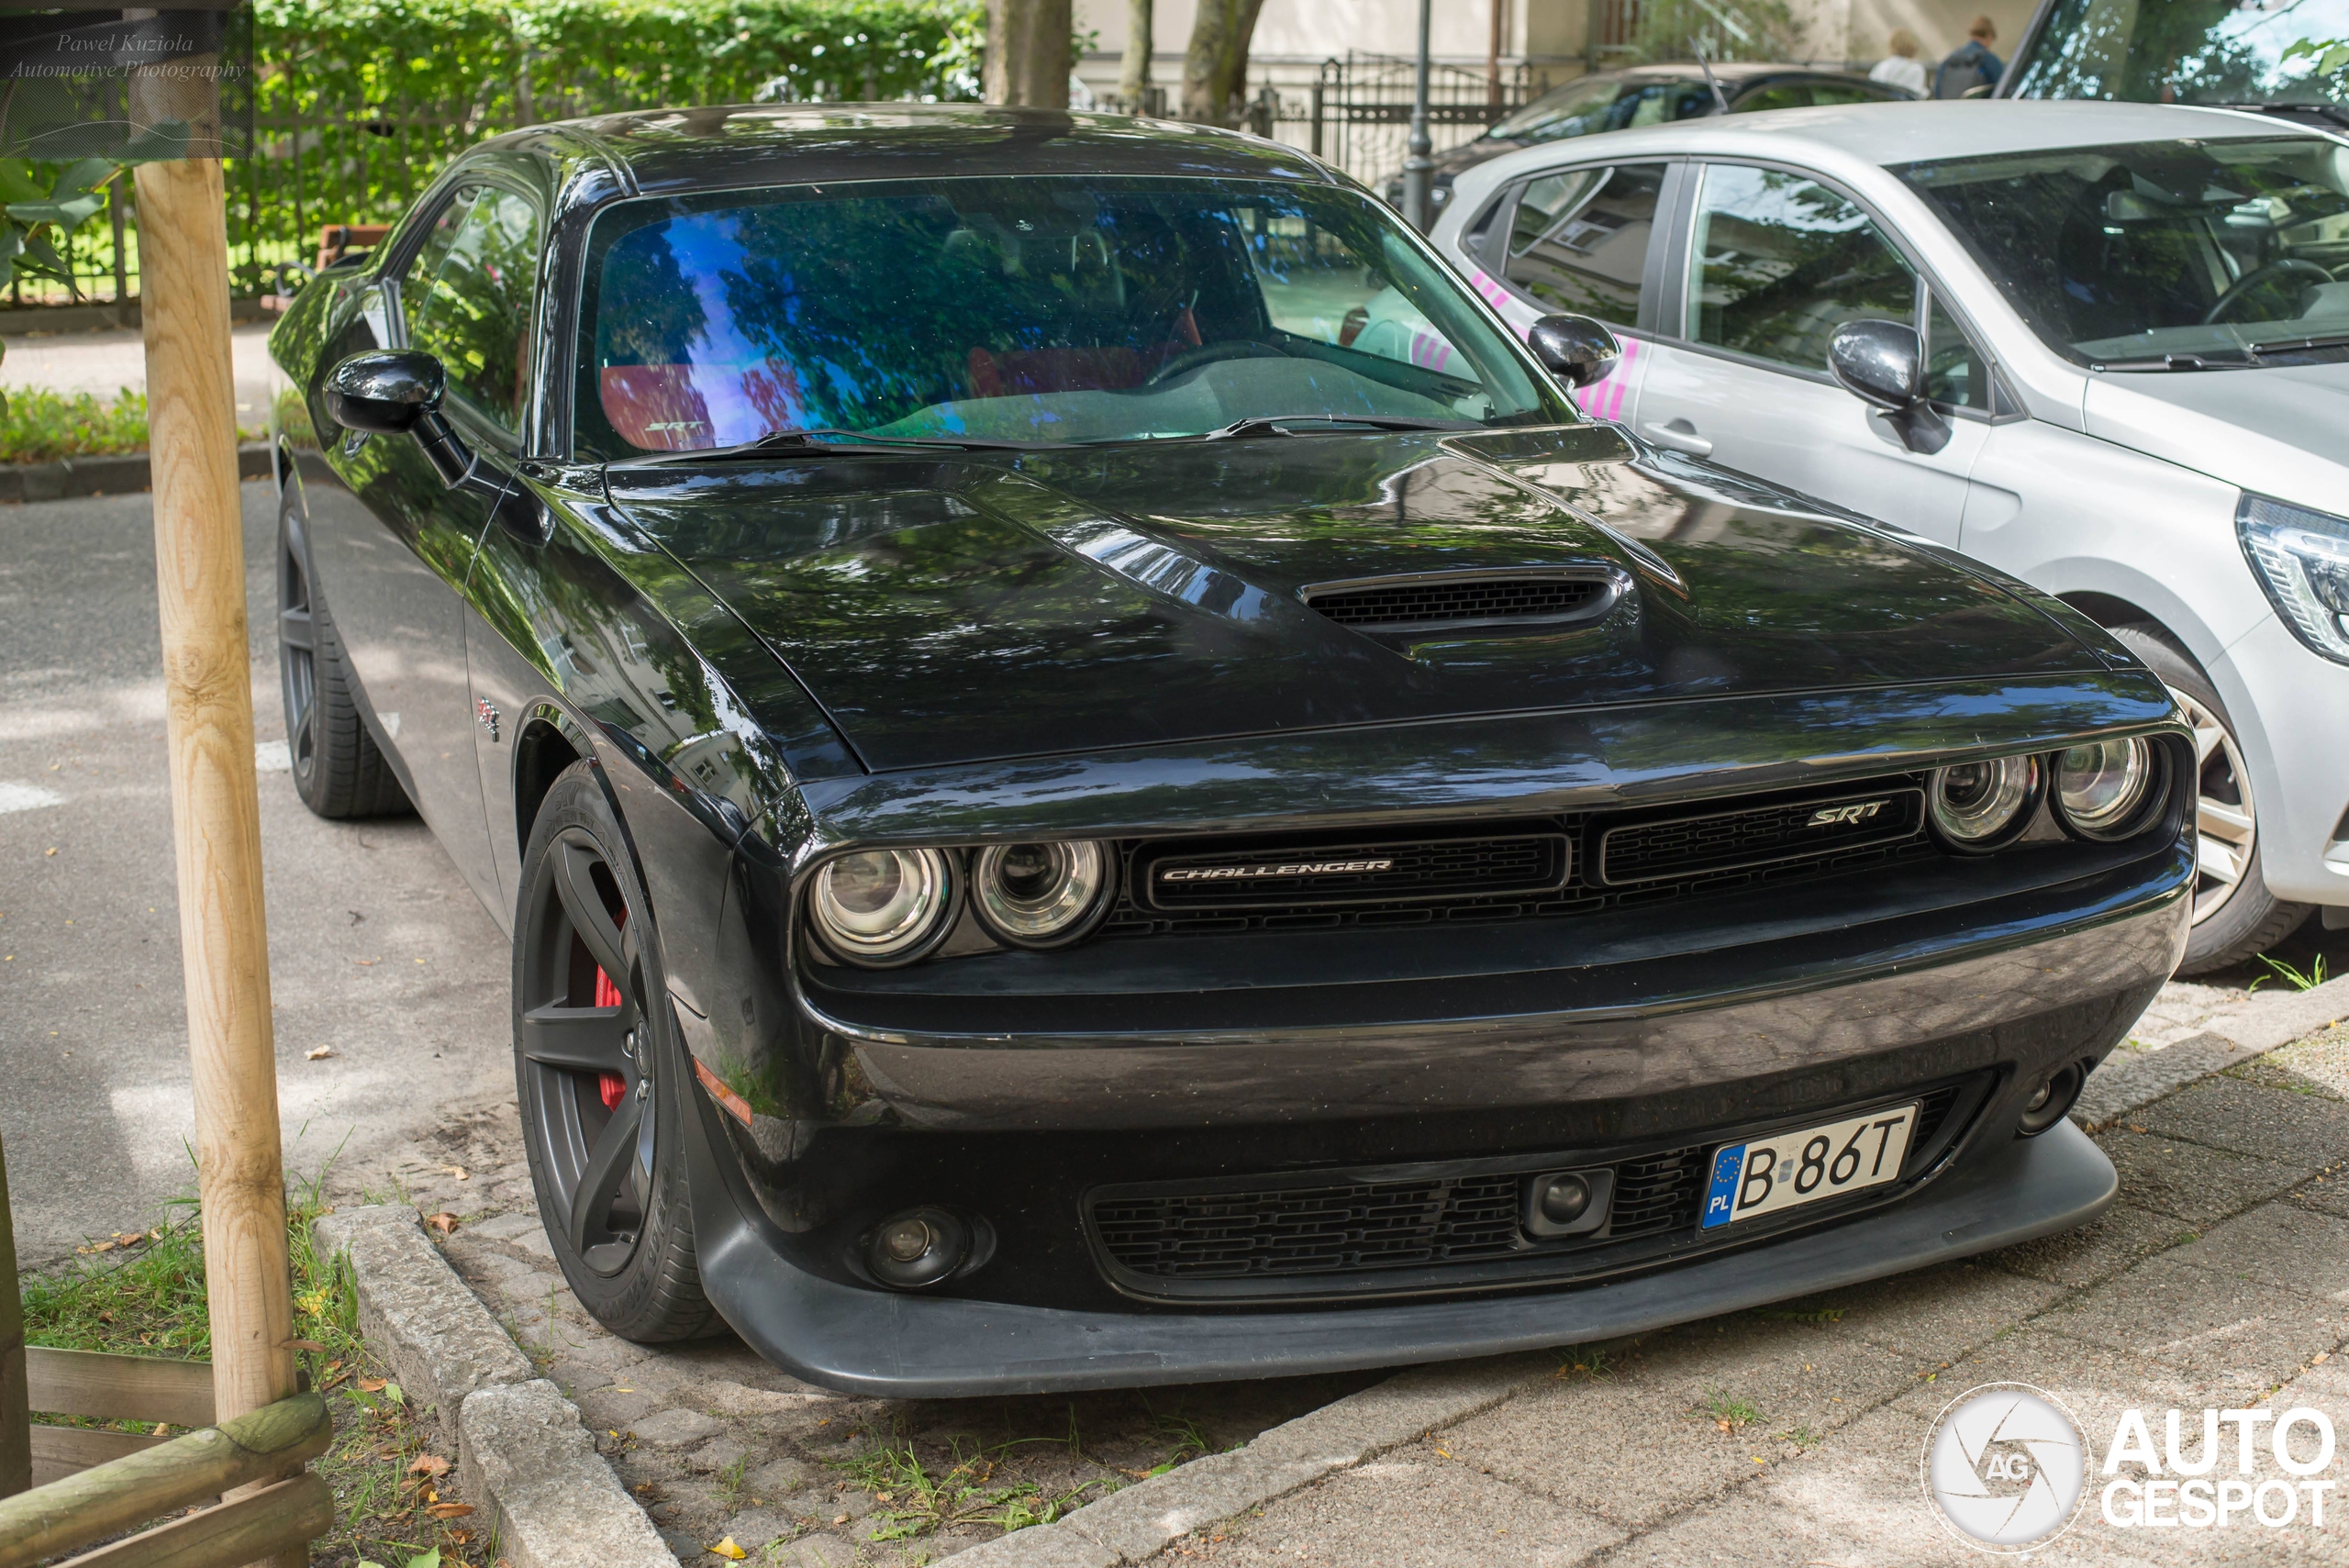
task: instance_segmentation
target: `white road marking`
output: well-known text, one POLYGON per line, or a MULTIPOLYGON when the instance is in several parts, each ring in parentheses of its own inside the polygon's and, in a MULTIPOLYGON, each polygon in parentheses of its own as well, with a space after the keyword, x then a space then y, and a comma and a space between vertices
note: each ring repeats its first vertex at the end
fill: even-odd
POLYGON ((0 814, 37 809, 63 804, 65 797, 51 790, 29 784, 0 782, 0 814))
POLYGON ((259 773, 286 773, 291 771, 289 742, 284 740, 257 742, 255 749, 255 766, 259 773))

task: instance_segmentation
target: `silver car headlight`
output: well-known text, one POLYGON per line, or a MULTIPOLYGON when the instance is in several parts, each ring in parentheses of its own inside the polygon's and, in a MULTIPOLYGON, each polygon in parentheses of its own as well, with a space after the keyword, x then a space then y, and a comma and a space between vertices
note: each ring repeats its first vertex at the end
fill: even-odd
POLYGON ((2142 827, 2157 793, 2158 765, 2153 747, 2142 737, 2090 743, 2064 750, 2055 757, 2053 797, 2059 823, 2081 837, 2099 841, 2123 838, 2142 827))
POLYGON ((1107 906, 1112 881, 1112 862, 1103 844, 1088 841, 1046 841, 988 847, 978 853, 973 873, 974 906, 982 922, 996 937, 1019 947, 1052 947, 1075 940, 1088 931, 1107 906))
POLYGON ((2310 649, 2336 662, 2349 663, 2349 520, 2273 499, 2245 494, 2238 506, 2237 526, 2243 548, 2279 616, 2310 649))
POLYGON ((2038 758, 2019 754, 1935 769, 1930 777, 1928 792, 1929 817, 1935 833, 1952 849, 1977 852, 1999 848, 2024 831, 2040 799, 2043 780, 2038 758))
POLYGON ((934 849, 864 851, 841 855, 825 863, 814 875, 807 904, 818 934, 827 951, 847 962, 871 967, 895 966, 924 956, 947 934, 954 909, 954 886, 949 857, 934 849))

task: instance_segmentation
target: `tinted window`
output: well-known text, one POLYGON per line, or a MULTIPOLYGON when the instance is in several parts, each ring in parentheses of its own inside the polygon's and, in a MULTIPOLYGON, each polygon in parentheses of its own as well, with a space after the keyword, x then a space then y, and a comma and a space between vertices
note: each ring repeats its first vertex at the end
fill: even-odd
POLYGON ((479 412, 507 430, 518 430, 527 396, 532 292, 539 253, 537 214, 529 202, 511 193, 484 186, 443 246, 439 228, 402 292, 410 343, 435 354, 442 361, 451 389, 479 412), (428 275, 421 268, 438 247, 438 255, 428 275))
POLYGON ((1088 178, 952 179, 784 191, 625 204, 600 217, 588 258, 587 339, 579 393, 582 441, 608 452, 693 450, 736 444, 778 430, 836 428, 893 435, 1077 442, 1196 436, 1244 417, 1378 416, 1453 423, 1553 418, 1561 412, 1459 280, 1408 240, 1391 210, 1353 191, 1279 182, 1088 178))
POLYGON ((1536 142, 1665 123, 1710 114, 1715 106, 1710 89, 1701 81, 1628 82, 1616 77, 1577 82, 1548 94, 1496 124, 1485 135, 1490 139, 1536 142))
POLYGON ((1637 323, 1642 281, 1665 166, 1659 163, 1605 167, 1542 176, 1529 183, 1520 195, 1506 266, 1507 280, 1546 310, 1586 314, 1624 326, 1637 323))
POLYGON ((1768 84, 1737 98, 1732 105, 1733 112, 1745 113, 1812 106, 1820 101, 1811 83, 1796 82, 1768 84))
POLYGON ((462 229, 482 187, 469 186, 460 190, 440 212, 416 256, 410 261, 401 279, 401 291, 412 307, 421 302, 442 266, 449 250, 462 229))
POLYGON ((1861 209, 1843 196, 1797 174, 1739 165, 1715 164, 1705 169, 1693 234, 1686 333, 1693 339, 1824 374, 1828 342, 1838 327, 1858 317, 1913 320, 1916 285, 1913 272, 1861 209))
POLYGON ((1992 408, 1991 373, 1987 362, 1937 297, 1928 291, 1925 332, 1928 399, 1939 403, 1987 412, 1992 408))
POLYGON ((2015 96, 2209 104, 2266 102, 2349 104, 2349 72, 2316 71, 2307 56, 2287 62, 2284 52, 2298 41, 2349 39, 2349 0, 2292 0, 2288 3, 2234 4, 2218 0, 2058 0, 2018 68, 2015 96))

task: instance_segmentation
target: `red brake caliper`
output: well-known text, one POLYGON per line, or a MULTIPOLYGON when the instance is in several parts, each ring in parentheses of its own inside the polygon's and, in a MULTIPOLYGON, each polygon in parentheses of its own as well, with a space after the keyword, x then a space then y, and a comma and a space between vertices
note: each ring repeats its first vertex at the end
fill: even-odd
MULTIPOLYGON (((607 1110, 617 1109, 626 1093, 626 1083, 621 1073, 607 1071, 599 1073, 598 1087, 600 1099, 607 1110)), ((623 997, 616 984, 599 965, 596 971, 593 1006, 598 1008, 618 1007, 623 1004, 623 997)), ((624 908, 615 926, 624 926, 627 913, 624 908)))

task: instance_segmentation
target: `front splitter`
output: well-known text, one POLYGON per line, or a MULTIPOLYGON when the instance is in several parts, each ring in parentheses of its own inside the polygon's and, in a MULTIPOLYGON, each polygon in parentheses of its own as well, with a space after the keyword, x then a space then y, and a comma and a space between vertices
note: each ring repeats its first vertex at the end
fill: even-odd
POLYGON ((1909 1200, 1859 1218, 1709 1258, 1587 1285, 1510 1295, 1315 1310, 1120 1313, 1067 1310, 887 1293, 841 1284, 798 1271, 774 1251, 745 1218, 705 1148, 695 1150, 694 1204, 703 1286, 729 1324, 761 1354, 806 1381, 849 1393, 890 1397, 960 1397, 1286 1376, 1475 1357, 1619 1337, 1876 1279, 2076 1229, 2102 1214, 2118 1191, 2114 1167, 2087 1136, 2067 1120, 2043 1136, 1976 1155, 1909 1200))

